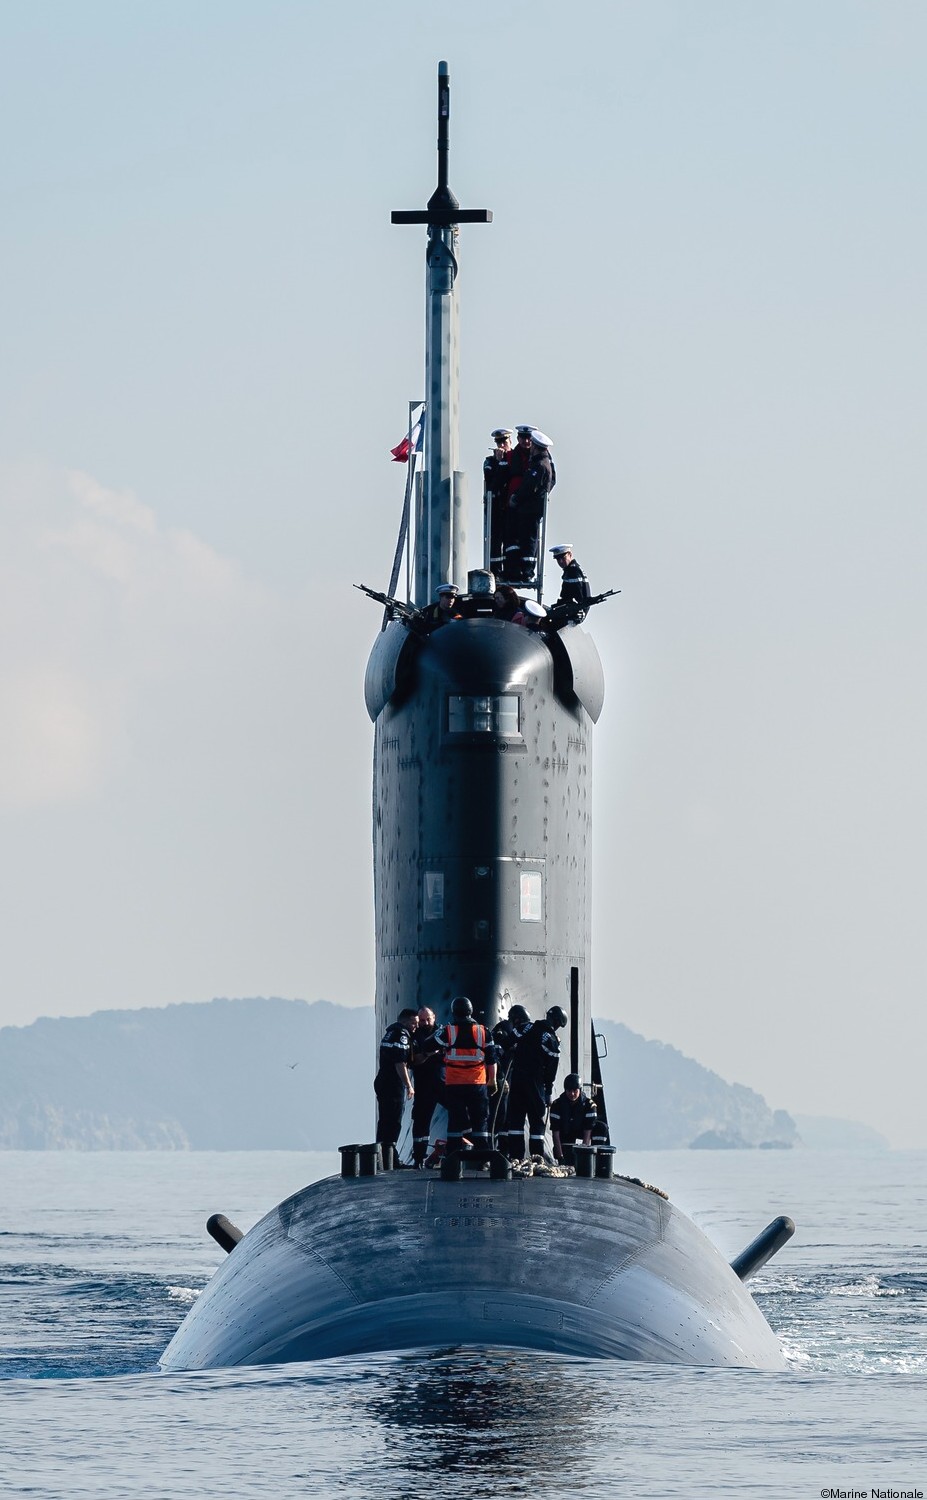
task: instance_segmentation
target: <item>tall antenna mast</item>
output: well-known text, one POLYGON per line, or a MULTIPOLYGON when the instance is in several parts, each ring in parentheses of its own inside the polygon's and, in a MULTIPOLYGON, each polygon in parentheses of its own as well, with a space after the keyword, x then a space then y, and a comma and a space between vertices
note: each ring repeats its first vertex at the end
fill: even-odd
POLYGON ((420 608, 430 601, 440 582, 466 582, 466 520, 464 512, 463 476, 459 471, 459 313, 456 287, 458 226, 462 223, 491 223, 493 214, 487 209, 462 209, 448 184, 450 76, 446 61, 438 63, 438 184, 424 211, 392 211, 391 223, 428 225, 426 259, 426 407, 422 502, 416 512, 414 601, 420 608))

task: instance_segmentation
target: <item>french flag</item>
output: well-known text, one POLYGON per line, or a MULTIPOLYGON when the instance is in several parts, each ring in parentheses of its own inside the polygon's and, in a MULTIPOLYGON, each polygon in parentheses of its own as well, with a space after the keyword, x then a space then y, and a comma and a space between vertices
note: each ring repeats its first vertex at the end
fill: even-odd
POLYGON ((425 409, 424 403, 418 409, 418 414, 406 436, 394 447, 390 450, 393 462, 408 463, 411 454, 418 454, 422 453, 423 437, 423 428, 425 409))

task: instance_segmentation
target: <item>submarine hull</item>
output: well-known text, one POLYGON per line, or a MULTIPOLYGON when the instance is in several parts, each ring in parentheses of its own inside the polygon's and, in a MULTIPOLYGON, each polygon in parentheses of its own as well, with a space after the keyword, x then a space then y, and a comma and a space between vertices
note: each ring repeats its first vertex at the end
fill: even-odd
POLYGON ((362 1179, 330 1178, 306 1188, 272 1210, 236 1246, 198 1299, 162 1356, 161 1368, 171 1371, 310 1360, 419 1347, 486 1345, 530 1348, 574 1356, 720 1367, 785 1369, 780 1345, 748 1292, 720 1254, 689 1219, 658 1193, 627 1180, 532 1178, 496 1182, 481 1174, 452 1184, 422 1173, 390 1173, 362 1179))

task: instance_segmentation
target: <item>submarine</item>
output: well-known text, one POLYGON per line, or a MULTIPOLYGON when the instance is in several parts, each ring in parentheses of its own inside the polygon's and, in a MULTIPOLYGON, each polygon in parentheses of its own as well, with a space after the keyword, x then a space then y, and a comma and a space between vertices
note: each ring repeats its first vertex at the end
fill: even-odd
MULTIPOLYGON (((445 62, 438 66, 438 186, 423 210, 393 212, 393 222, 426 228, 425 409, 421 471, 410 460, 401 529, 388 591, 372 595, 385 606, 364 677, 365 702, 373 727, 373 842, 377 1036, 407 1007, 431 1006, 440 1023, 450 1020, 453 997, 469 996, 476 1019, 491 1029, 518 1003, 535 1017, 558 1005, 566 1014, 559 1077, 577 1072, 595 1094, 601 1120, 608 1121, 590 994, 590 849, 592 829, 592 735, 604 703, 604 670, 582 609, 545 630, 499 617, 493 608, 492 501, 484 495, 482 567, 468 568, 466 483, 459 461, 458 273, 460 225, 492 222, 489 209, 463 209, 448 186, 450 75, 445 62), (466 607, 437 628, 421 628, 438 587, 457 583, 466 607), (395 598, 404 555, 407 599, 395 598)), ((342 1173, 307 1186, 275 1207, 245 1235, 220 1213, 206 1227, 228 1253, 160 1357, 166 1372, 464 1345, 696 1366, 785 1369, 784 1354, 745 1283, 795 1232, 788 1217, 775 1218, 730 1265, 693 1222, 657 1188, 614 1172, 614 1147, 576 1147, 574 1170, 552 1169, 541 1158, 514 1166, 502 1152, 445 1154, 438 1170, 401 1171, 393 1148, 374 1144, 342 1146, 342 1173)), ((523 579, 522 594, 542 599, 545 538, 542 517, 533 578, 523 579)))

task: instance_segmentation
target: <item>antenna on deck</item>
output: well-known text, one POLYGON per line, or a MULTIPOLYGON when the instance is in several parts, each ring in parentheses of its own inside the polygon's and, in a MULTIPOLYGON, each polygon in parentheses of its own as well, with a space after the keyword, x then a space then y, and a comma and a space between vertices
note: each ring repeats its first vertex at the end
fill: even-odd
POLYGON ((438 184, 424 210, 391 212, 392 224, 425 224, 429 230, 426 257, 426 400, 422 501, 416 508, 414 602, 421 607, 428 603, 440 582, 464 582, 467 570, 464 477, 459 470, 459 372, 457 279, 457 236, 460 223, 492 223, 492 211, 485 209, 461 209, 448 183, 450 99, 450 75, 446 61, 438 63, 438 184))

